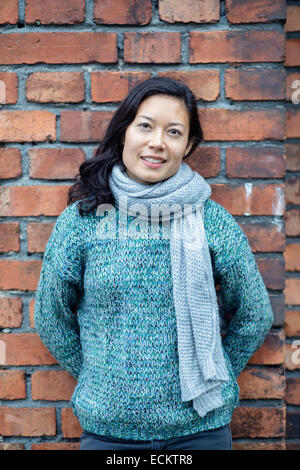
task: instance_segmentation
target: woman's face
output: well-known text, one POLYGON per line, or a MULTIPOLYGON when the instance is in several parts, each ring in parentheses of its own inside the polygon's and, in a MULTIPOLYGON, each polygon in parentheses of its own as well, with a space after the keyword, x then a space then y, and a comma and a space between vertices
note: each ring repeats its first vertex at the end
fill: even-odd
POLYGON ((184 101, 172 96, 159 94, 148 97, 144 100, 139 107, 135 119, 128 127, 125 134, 123 153, 123 162, 126 168, 126 173, 133 179, 144 184, 149 184, 158 182, 166 179, 174 175, 179 168, 183 158, 189 151, 193 142, 188 143, 189 129, 189 118, 187 109, 184 101))

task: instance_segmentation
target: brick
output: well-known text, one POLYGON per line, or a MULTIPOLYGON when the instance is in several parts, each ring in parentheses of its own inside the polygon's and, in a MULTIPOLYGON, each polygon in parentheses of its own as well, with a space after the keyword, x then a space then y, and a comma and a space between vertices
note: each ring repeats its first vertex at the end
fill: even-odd
POLYGON ((286 305, 299 305, 300 303, 300 279, 296 278, 287 278, 286 281, 286 287, 284 291, 286 298, 286 305))
POLYGON ((285 377, 283 368, 278 369, 276 368, 266 368, 246 367, 241 373, 238 378, 238 382, 240 389, 240 399, 284 399, 285 389, 285 377))
POLYGON ((94 0, 94 22, 100 24, 120 24, 143 25, 149 24, 152 17, 152 5, 151 0, 114 0, 113 9, 112 6, 111 0, 94 0))
POLYGON ((56 118, 54 113, 42 110, 21 111, 0 111, 0 140, 3 142, 42 142, 47 140, 50 141, 55 141, 56 137, 56 118))
POLYGON ((300 450, 300 442, 298 441, 299 442, 291 441, 287 440, 286 443, 286 450, 300 450))
POLYGON ((30 326, 31 328, 35 328, 34 321, 34 313, 35 299, 32 299, 29 303, 29 312, 30 322, 30 326))
POLYGON ((0 443, 0 450, 24 450, 24 444, 20 443, 0 443))
POLYGON ((222 63, 267 62, 282 62, 284 58, 284 35, 281 31, 261 30, 250 30, 246 31, 196 31, 190 32, 189 43, 190 63, 222 63))
POLYGON ((270 1, 252 0, 226 0, 226 13, 228 21, 235 24, 242 23, 251 23, 279 21, 285 19, 285 0, 274 0, 270 1))
POLYGON ((21 290, 25 291, 36 290, 42 262, 40 260, 22 261, 10 259, 0 259, 0 289, 7 290, 21 290))
POLYGON ((234 410, 231 423, 232 438, 239 438, 245 437, 254 438, 258 438, 262 437, 267 438, 272 438, 284 436, 285 428, 285 422, 286 412, 285 407, 253 407, 240 406, 234 410))
POLYGON ((260 184, 254 185, 247 183, 244 185, 235 185, 221 184, 211 184, 212 192, 212 198, 228 210, 233 215, 283 215, 285 206, 284 195, 284 184, 260 184))
POLYGON ((0 24, 16 24, 18 21, 18 0, 0 0, 0 24))
POLYGON ((294 340, 290 343, 286 344, 285 351, 285 368, 292 371, 295 370, 300 370, 300 339, 299 339, 295 341, 294 340))
POLYGON ((200 2, 197 0, 191 0, 187 2, 183 2, 180 0, 160 0, 159 5, 159 16, 161 20, 170 23, 180 22, 187 23, 191 22, 198 23, 215 23, 219 21, 220 17, 220 0, 203 0, 200 2))
MULTIPOLYGON (((288 108, 286 111, 286 137, 289 138, 300 138, 300 110, 294 107, 295 108, 288 108)), ((300 53, 300 48, 299 51, 300 53)))
POLYGON ((286 73, 286 100, 289 101, 293 101, 293 104, 299 104, 300 100, 300 73, 294 72, 290 73, 286 73))
POLYGON ((285 174, 285 157, 282 149, 278 147, 252 147, 228 147, 226 151, 226 174, 228 178, 284 178, 285 174))
POLYGON ((285 286, 285 265, 284 260, 282 256, 274 258, 261 258, 257 257, 256 260, 259 269, 263 279, 268 289, 279 290, 283 290, 285 286))
POLYGON ((292 210, 287 210, 285 215, 286 233, 287 236, 299 236, 300 234, 300 210, 298 209, 290 209, 292 210))
POLYGON ((283 331, 277 332, 269 332, 266 336, 264 342, 258 349, 251 357, 248 362, 249 365, 267 364, 270 365, 278 365, 284 364, 285 354, 285 337, 283 331))
POLYGON ((117 37, 116 33, 80 32, 73 33, 56 31, 48 33, 29 33, 23 34, 13 33, 0 36, 0 62, 2 65, 17 64, 29 64, 42 63, 55 64, 90 63, 94 62, 103 63, 113 63, 117 62, 117 46, 116 41, 117 37), (68 47, 64 47, 67 43, 68 47))
POLYGON ((220 78, 218 70, 198 70, 196 71, 173 71, 159 72, 158 76, 173 78, 179 81, 183 81, 193 92, 197 100, 212 101, 216 100, 219 96, 220 90, 220 78))
POLYGON ((113 113, 109 111, 76 111, 70 110, 61 112, 61 131, 60 140, 63 142, 99 142, 104 136, 107 127, 113 115, 113 113))
POLYGON ((181 59, 181 44, 180 33, 174 32, 124 32, 124 62, 129 63, 154 63, 158 64, 163 63, 180 63, 181 59))
POLYGON ((112 102, 119 102, 123 100, 131 90, 133 88, 139 83, 151 77, 149 72, 130 72, 108 71, 97 71, 95 72, 91 72, 91 91, 92 101, 101 103, 112 102))
POLYGON ((270 442, 266 441, 262 441, 254 440, 248 442, 242 441, 244 442, 233 442, 233 450, 237 450, 238 451, 242 450, 249 451, 256 450, 265 451, 270 450, 268 451, 275 450, 286 450, 285 440, 283 439, 280 441, 270 442))
POLYGON ((2 72, 1 74, 0 72, 0 104, 16 104, 18 97, 18 78, 17 74, 13 73, 6 72, 2 72))
POLYGON ((300 310, 286 310, 284 330, 286 336, 289 337, 300 336, 300 310))
POLYGON ((30 75, 26 82, 26 97, 28 101, 32 101, 44 103, 53 102, 60 102, 75 103, 84 101, 85 95, 85 89, 83 73, 81 72, 40 72, 38 73, 34 73, 30 75))
POLYGON ((22 399, 26 398, 25 379, 25 372, 21 370, 0 370, 0 399, 9 400, 22 399))
POLYGON ((204 178, 209 177, 213 177, 218 175, 220 171, 220 151, 219 147, 208 147, 202 146, 197 148, 196 148, 194 152, 188 157, 184 159, 184 162, 188 164, 192 170, 200 173, 204 178))
POLYGON ((225 84, 226 98, 239 101, 244 100, 281 100, 285 99, 285 72, 281 70, 259 69, 248 68, 246 69, 227 69, 225 72, 225 84))
POLYGON ((0 252, 7 252, 14 251, 18 252, 20 249, 20 230, 19 223, 15 222, 11 222, 7 223, 0 223, 0 252))
POLYGON ((63 408, 61 412, 62 426, 62 434, 64 438, 78 438, 82 435, 83 430, 77 418, 74 414, 72 409, 70 408, 63 408))
POLYGON ((48 365, 57 364, 57 362, 46 348, 39 338, 38 334, 32 333, 25 333, 15 334, 2 333, 0 336, 1 353, 0 360, 1 365, 13 365, 17 366, 28 365, 48 365))
POLYGON ((300 38, 287 38, 286 41, 286 51, 285 64, 283 64, 287 67, 296 67, 300 66, 300 38))
POLYGON ((70 400, 77 382, 69 373, 65 371, 61 371, 39 370, 32 375, 31 379, 32 399, 35 400, 47 400, 49 401, 70 400))
POLYGON ((283 227, 278 226, 273 223, 264 222, 254 223, 247 223, 241 222, 239 224, 246 236, 250 244, 251 248, 253 252, 283 252, 285 248, 285 235, 283 227))
POLYGON ((297 176, 292 176, 288 178, 287 177, 286 182, 285 196, 286 198, 286 204, 300 204, 300 184, 299 177, 297 176))
POLYGON ((19 149, 11 148, 0 148, 0 179, 16 178, 22 175, 22 170, 21 155, 19 149))
POLYGON ((295 243, 291 243, 286 246, 286 249, 284 255, 285 260, 286 264, 286 271, 291 272, 300 271, 300 244, 295 243))
POLYGON ((79 172, 79 167, 85 160, 85 155, 82 149, 70 148, 57 148, 53 149, 49 148, 35 148, 28 151, 30 167, 29 172, 30 178, 49 179, 73 179, 79 172))
POLYGON ((54 436, 56 433, 56 425, 55 408, 46 407, 38 408, 31 408, 29 407, 23 408, 5 407, 0 408, 0 434, 4 436, 45 436, 43 435, 54 436))
POLYGON ((271 304, 272 309, 274 316, 273 326, 276 327, 282 326, 284 325, 285 315, 285 296, 282 294, 278 294, 270 293, 269 297, 271 304))
POLYGON ((295 409, 293 410, 287 410, 286 423, 286 437, 289 438, 299 438, 300 434, 300 411, 299 409, 295 409))
POLYGON ((34 450, 43 451, 43 450, 47 451, 52 450, 56 451, 63 450, 70 451, 75 450, 79 450, 80 446, 80 442, 44 442, 42 443, 35 443, 31 444, 31 446, 30 450, 34 450))
POLYGON ((31 24, 38 21, 42 24, 71 24, 84 22, 84 18, 85 0, 68 0, 64 2, 60 0, 46 0, 42 2, 39 0, 26 0, 25 21, 26 23, 31 24))
POLYGON ((294 405, 300 405, 300 378, 298 377, 287 377, 286 382, 286 389, 285 400, 287 404, 294 405))
POLYGON ((300 31, 300 6, 298 5, 287 5, 286 10, 286 22, 284 26, 285 31, 288 32, 295 32, 300 31))
POLYGON ((286 169, 290 171, 300 171, 300 143, 293 144, 289 143, 285 143, 286 161, 286 169))
POLYGON ((2 297, 0 299, 0 328, 17 328, 21 326, 22 322, 22 298, 2 297))
POLYGON ((269 109, 235 110, 216 108, 208 108, 206 109, 198 109, 203 132, 204 141, 250 141, 273 140, 283 140, 285 137, 285 112, 281 109, 269 109))
POLYGON ((17 217, 42 215, 55 216, 59 215, 66 208, 67 194, 70 186, 56 186, 37 185, 33 186, 25 186, 21 187, 13 186, 8 186, 0 188, 0 216, 10 216, 17 217))
POLYGON ((33 222, 28 224, 27 230, 27 234, 28 246, 27 251, 30 253, 43 253, 45 250, 48 241, 52 231, 54 227, 54 223, 39 223, 33 222))

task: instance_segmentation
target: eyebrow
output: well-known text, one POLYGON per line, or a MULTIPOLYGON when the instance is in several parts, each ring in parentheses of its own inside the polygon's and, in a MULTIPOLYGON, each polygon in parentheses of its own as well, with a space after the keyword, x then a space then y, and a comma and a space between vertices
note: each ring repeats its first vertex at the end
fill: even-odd
MULTIPOLYGON (((156 121, 152 118, 144 115, 140 115, 136 117, 138 117, 145 118, 153 122, 154 122, 156 121)), ((170 125, 178 125, 184 127, 186 127, 181 123, 171 122, 167 124, 170 125)))

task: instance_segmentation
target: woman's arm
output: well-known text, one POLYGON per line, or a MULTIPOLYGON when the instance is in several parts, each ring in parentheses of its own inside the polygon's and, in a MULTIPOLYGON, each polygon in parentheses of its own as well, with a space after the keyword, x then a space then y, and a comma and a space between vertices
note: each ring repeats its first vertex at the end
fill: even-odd
POLYGON ((76 378, 78 378, 82 365, 82 358, 79 329, 75 309, 81 290, 82 262, 80 249, 78 225, 74 223, 76 207, 68 207, 58 218, 47 245, 44 256, 38 287, 36 293, 34 316, 35 327, 43 343, 63 368, 76 378))

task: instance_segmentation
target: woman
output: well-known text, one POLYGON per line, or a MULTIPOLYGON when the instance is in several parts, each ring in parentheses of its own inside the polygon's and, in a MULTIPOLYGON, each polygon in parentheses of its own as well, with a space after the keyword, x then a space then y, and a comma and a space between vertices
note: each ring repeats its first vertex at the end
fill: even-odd
POLYGON ((152 78, 136 86, 123 101, 111 120, 103 140, 95 156, 80 165, 80 174, 69 194, 68 206, 58 218, 46 248, 35 302, 35 325, 43 342, 59 363, 78 380, 70 403, 84 431, 81 438, 81 449, 187 449, 232 449, 230 423, 233 411, 239 404, 239 390, 237 378, 253 353, 263 342, 272 325, 273 315, 267 291, 257 267, 247 239, 235 220, 223 207, 212 200, 210 185, 182 160, 195 150, 202 137, 195 98, 187 86, 173 79, 152 78), (215 284, 220 284, 221 309, 218 308, 215 284), (230 320, 225 331, 221 327, 226 318, 230 320))

